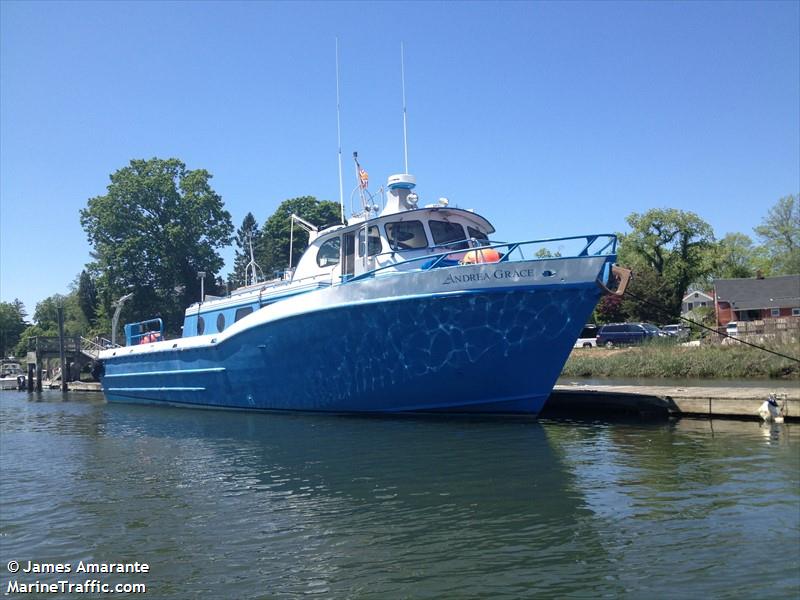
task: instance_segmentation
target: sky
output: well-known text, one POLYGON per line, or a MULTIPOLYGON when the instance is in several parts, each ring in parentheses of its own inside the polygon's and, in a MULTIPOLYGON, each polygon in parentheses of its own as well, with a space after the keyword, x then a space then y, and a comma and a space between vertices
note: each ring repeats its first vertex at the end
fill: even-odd
MULTIPOLYGON (((627 231, 627 215, 667 207, 695 212, 712 226, 718 238, 731 231, 750 234, 780 197, 800 192, 800 2, 205 2, 1 2, 0 7, 0 301, 21 300, 31 316, 37 302, 55 293, 66 293, 90 258, 90 247, 78 217, 90 198, 105 194, 110 174, 136 159, 179 157, 188 167, 208 170, 237 228, 248 211, 262 224, 284 199, 307 195, 339 201, 335 44, 339 39, 341 128, 346 208, 356 183, 351 156, 357 150, 374 192, 391 174, 404 172, 400 43, 404 45, 409 171, 417 177, 420 206, 446 196, 453 205, 477 210, 496 226, 494 238, 508 241, 627 231)), ((234 249, 226 248, 224 276, 232 269, 234 249)))

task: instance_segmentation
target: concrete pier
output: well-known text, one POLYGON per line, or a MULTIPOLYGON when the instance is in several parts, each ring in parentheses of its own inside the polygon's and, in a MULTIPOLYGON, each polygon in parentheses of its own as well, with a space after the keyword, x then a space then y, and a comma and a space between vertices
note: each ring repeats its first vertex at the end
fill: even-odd
POLYGON ((793 382, 777 382, 773 386, 767 382, 761 387, 740 387, 726 386, 723 380, 716 385, 706 386, 615 385, 591 384, 560 384, 555 387, 542 416, 557 415, 561 416, 570 412, 624 413, 655 417, 678 416, 698 416, 760 419, 757 411, 770 394, 775 394, 779 405, 784 407, 784 415, 787 420, 800 420, 800 384, 793 382))

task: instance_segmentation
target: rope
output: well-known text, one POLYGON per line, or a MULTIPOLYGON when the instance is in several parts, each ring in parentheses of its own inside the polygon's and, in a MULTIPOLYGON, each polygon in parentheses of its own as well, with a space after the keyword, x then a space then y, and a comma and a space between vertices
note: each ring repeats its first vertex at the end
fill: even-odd
MULTIPOLYGON (((678 318, 691 324, 714 333, 722 335, 735 341, 768 353, 796 362, 800 363, 800 359, 795 357, 771 350, 765 347, 737 338, 726 333, 722 333, 713 328, 704 325, 686 317, 680 316, 678 318)), ((637 295, 628 289, 625 294, 654 308, 665 315, 672 316, 672 313, 663 307, 637 295)))

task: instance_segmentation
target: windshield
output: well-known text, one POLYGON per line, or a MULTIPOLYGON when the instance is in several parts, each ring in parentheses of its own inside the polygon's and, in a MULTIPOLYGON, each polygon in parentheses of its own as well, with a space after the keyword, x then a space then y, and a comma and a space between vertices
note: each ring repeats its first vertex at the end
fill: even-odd
POLYGON ((652 332, 653 331, 658 331, 658 328, 653 325, 647 323, 643 323, 642 326, 643 326, 645 330, 652 332))

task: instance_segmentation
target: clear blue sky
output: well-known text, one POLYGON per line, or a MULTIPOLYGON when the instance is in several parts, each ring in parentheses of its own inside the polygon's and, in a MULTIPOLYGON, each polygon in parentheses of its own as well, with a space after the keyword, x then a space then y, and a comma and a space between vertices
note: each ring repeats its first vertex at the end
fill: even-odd
MULTIPOLYGON (((206 2, 2 2, 0 9, 0 299, 21 298, 31 316, 37 302, 54 293, 64 293, 89 259, 89 247, 78 219, 89 198, 105 193, 109 175, 135 158, 178 157, 190 168, 206 168, 238 227, 248 210, 262 223, 284 199, 303 195, 338 200, 334 42, 340 39, 342 126, 346 197, 355 184, 349 158, 356 149, 376 188, 389 174, 403 171, 400 41, 405 43, 410 171, 416 175, 422 204, 447 195, 455 205, 478 210, 495 224, 498 239, 523 239, 626 230, 625 217, 632 212, 667 206, 697 212, 720 236, 736 230, 749 235, 777 200, 800 189, 800 2, 561 3, 427 2, 394 3, 206 2)), ((233 249, 224 251, 230 269, 233 249)))

